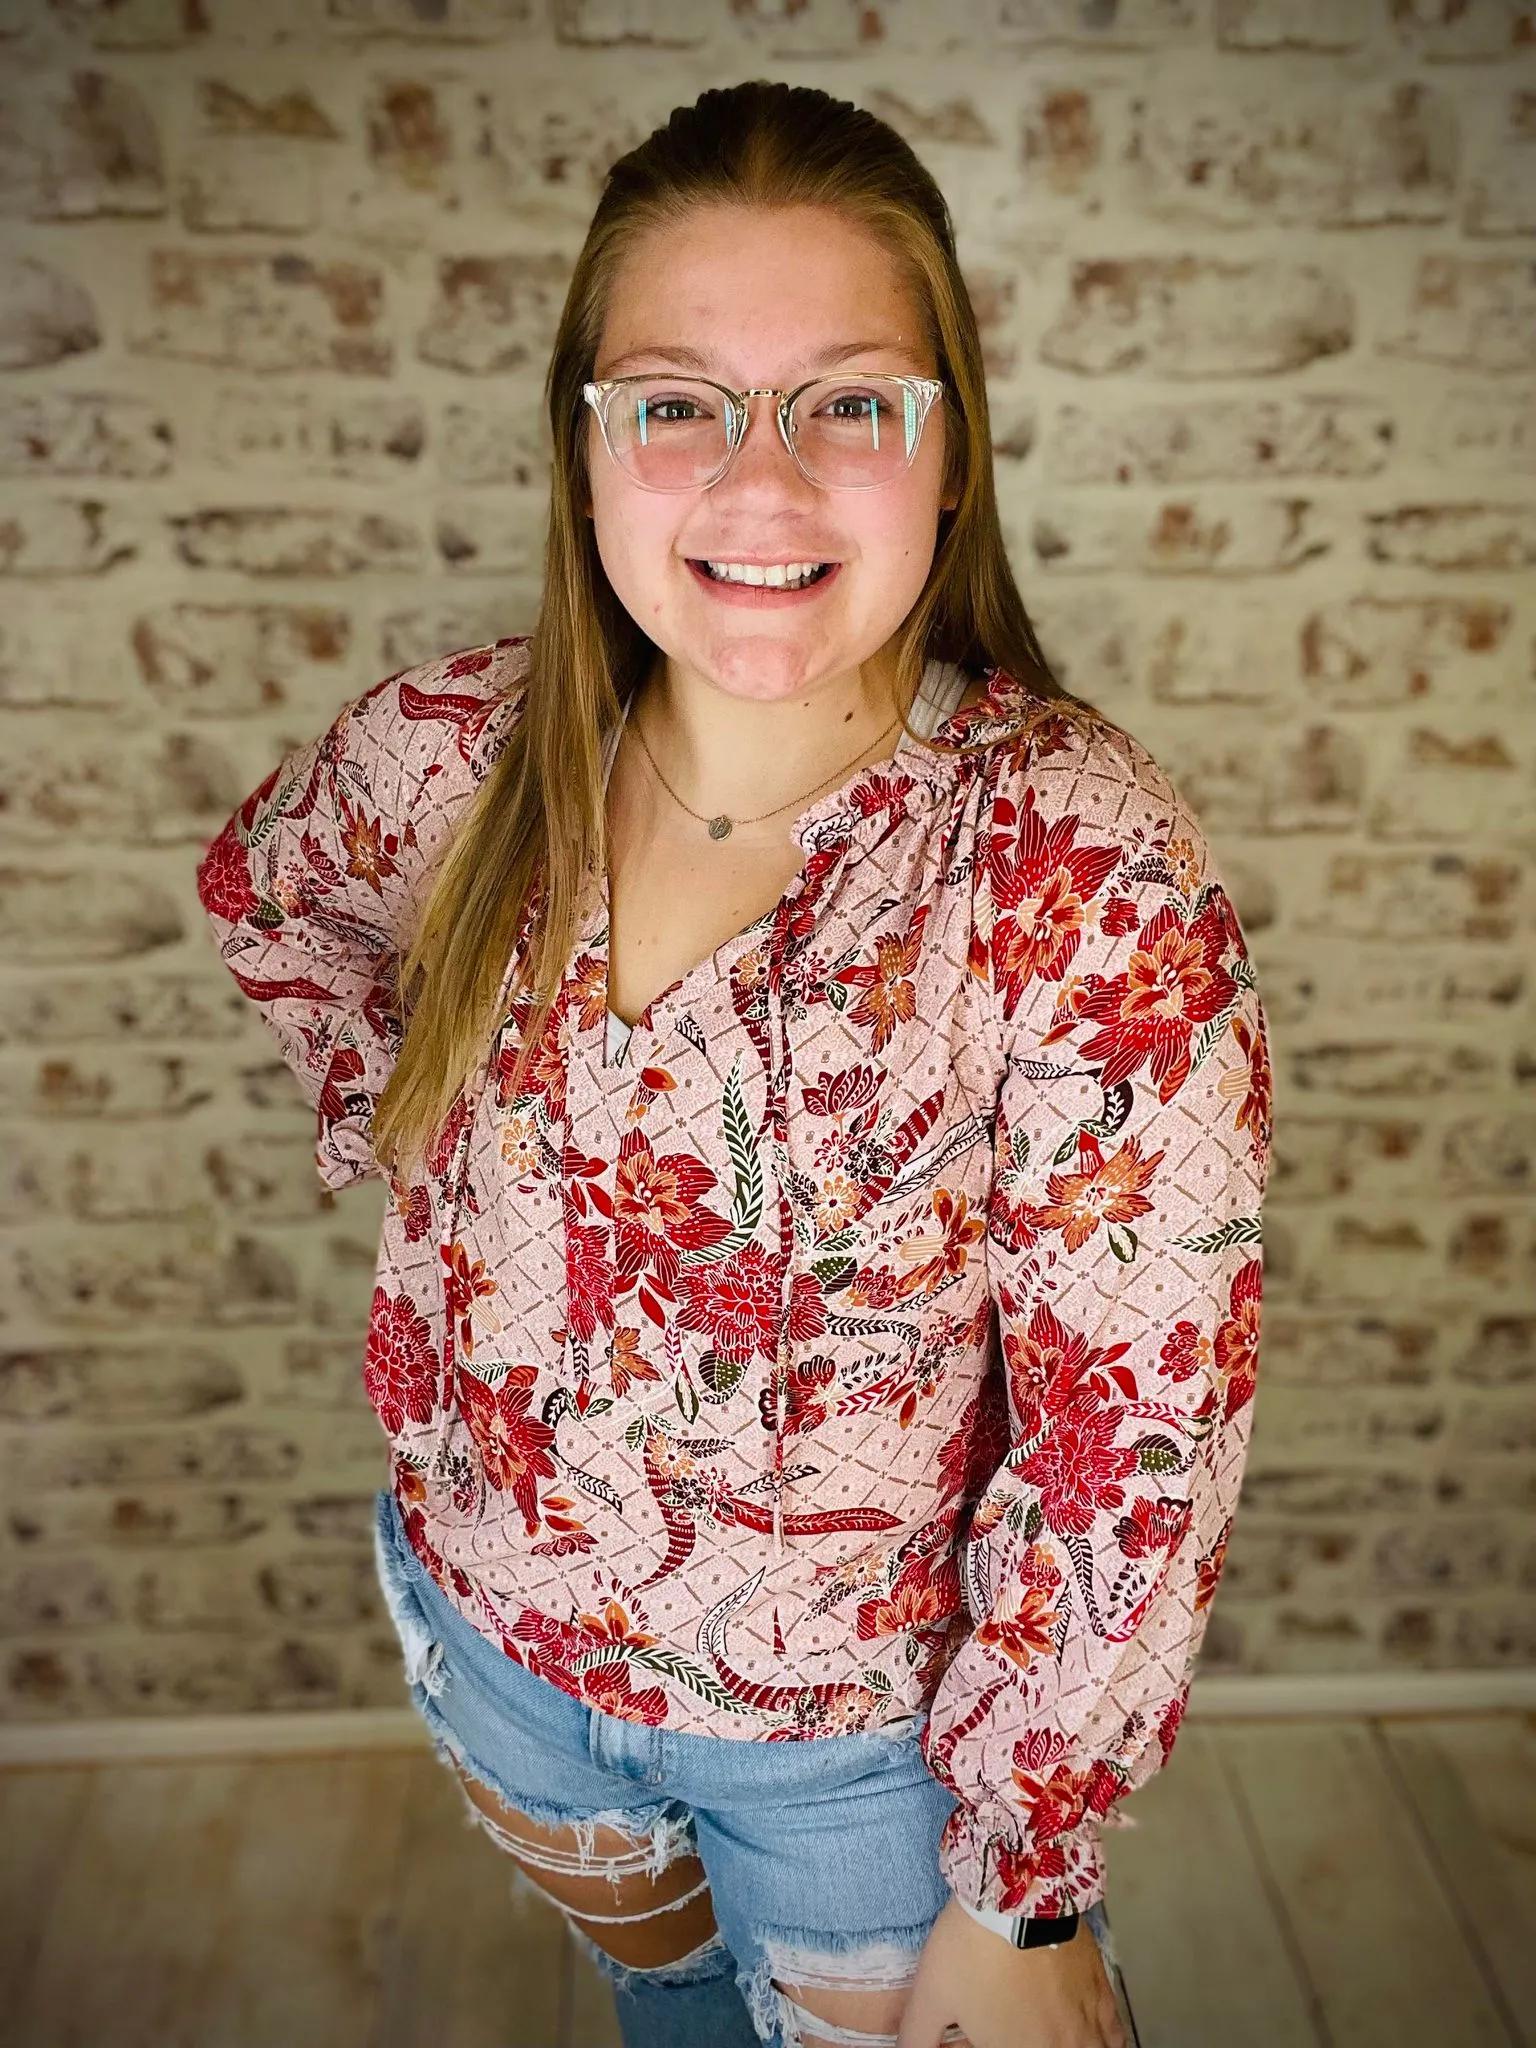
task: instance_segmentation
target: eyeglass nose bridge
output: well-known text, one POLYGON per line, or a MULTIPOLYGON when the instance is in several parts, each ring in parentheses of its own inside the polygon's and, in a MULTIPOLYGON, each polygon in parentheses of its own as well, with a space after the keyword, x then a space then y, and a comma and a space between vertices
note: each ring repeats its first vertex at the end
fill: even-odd
MULTIPOLYGON (((775 415, 781 439, 796 468, 805 476, 805 472, 793 444, 788 421, 788 400, 796 394, 791 390, 766 387, 749 387, 731 394, 733 400, 746 400, 758 396, 776 398, 775 415)), ((726 460, 711 483, 718 483, 734 462, 750 428, 750 411, 744 402, 739 406, 732 402, 732 434, 726 460)))

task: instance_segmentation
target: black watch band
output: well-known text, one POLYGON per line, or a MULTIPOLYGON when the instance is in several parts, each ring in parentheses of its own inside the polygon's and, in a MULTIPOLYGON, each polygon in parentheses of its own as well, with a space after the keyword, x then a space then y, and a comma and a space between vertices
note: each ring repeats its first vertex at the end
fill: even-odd
POLYGON ((1022 1917, 1015 1923, 1014 1946, 1020 1949, 1028 1949, 1059 1946, 1072 1940, 1077 1933, 1080 1917, 1075 1911, 1051 1917, 1022 1917))

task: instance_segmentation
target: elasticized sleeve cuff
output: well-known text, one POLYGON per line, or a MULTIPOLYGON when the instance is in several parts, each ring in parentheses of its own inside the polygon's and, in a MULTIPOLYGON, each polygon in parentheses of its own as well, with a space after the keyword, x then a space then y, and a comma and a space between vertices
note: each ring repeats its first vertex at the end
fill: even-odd
POLYGON ((1084 1828, 1045 1844, 1029 1840, 1007 1822, 962 1806, 950 1817, 941 1845, 941 1872, 961 1905, 985 1914, 1016 1916, 1050 1916, 1068 1912, 1083 1913, 1104 1896, 1104 1870, 1098 1827, 1084 1828))

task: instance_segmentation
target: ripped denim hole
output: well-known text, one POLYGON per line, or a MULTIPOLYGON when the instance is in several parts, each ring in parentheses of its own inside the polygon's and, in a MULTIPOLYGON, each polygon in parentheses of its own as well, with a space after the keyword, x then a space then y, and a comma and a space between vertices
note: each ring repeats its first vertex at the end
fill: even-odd
MULTIPOLYGON (((762 2038, 771 2040, 776 2025, 786 2048, 800 2048, 806 2040, 831 2048, 896 2048, 897 2032, 873 2031, 837 2024, 810 2011, 784 1988, 790 1983, 798 1990, 833 1990, 851 1994, 908 1989, 915 1979, 919 1951, 900 1942, 876 1942, 864 1948, 829 1953, 797 1947, 765 1937, 763 1960, 742 1987, 754 2025, 762 2038)), ((951 2025, 940 2038, 945 2045, 964 2042, 963 2031, 951 2025)))
MULTIPOLYGON (((896 2048, 898 2034, 894 2032, 872 2032, 836 2024, 809 2011, 780 1991, 779 1996, 785 2048, 802 2048, 802 2043, 813 2043, 815 2048, 896 2048)), ((967 2038, 957 2026, 948 2026, 940 2037, 941 2048, 956 2048, 967 2038)), ((848 1985, 840 1988, 855 1991, 871 1988, 859 1985, 848 1985)))
POLYGON ((571 1924, 570 1932, 575 1942, 601 1972, 621 1991, 635 1980, 662 1987, 681 1987, 709 1981, 729 1973, 731 1958, 718 1929, 686 1955, 672 1962, 647 1967, 621 1964, 581 1931, 579 1926, 571 1924))
MULTIPOLYGON (((596 1851, 595 1832, 600 1826, 633 1838, 634 1830, 630 1816, 618 1812, 576 1817, 560 1816, 544 1822, 528 1814, 533 1824, 566 1827, 575 1838, 574 1848, 528 1840, 505 1828, 472 1798, 461 1777, 459 1782, 469 1821, 484 1831, 498 1846, 528 1868, 555 1875, 606 1876, 617 1894, 625 1879, 636 1876, 658 1877, 673 1864, 694 1851, 690 1818, 665 1814, 656 1817, 645 1837, 633 1840, 631 1848, 611 1854, 596 1851)), ((501 1797, 494 1787, 487 1786, 494 1796, 501 1797)))
POLYGON ((618 1925, 625 1926, 651 1920, 680 1909, 708 1891, 709 1881, 706 1875, 693 1887, 677 1898, 656 1906, 632 1913, 596 1914, 576 1907, 561 1906, 568 1915, 590 1925, 618 1925))

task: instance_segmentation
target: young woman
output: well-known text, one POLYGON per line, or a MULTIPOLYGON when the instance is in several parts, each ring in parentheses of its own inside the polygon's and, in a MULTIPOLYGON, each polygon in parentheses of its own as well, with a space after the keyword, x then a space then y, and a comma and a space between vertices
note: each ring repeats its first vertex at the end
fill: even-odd
POLYGON ((378 683, 262 783, 204 856, 198 885, 224 956, 317 1106, 322 1181, 389 1180, 363 1377, 391 1445, 391 1484, 378 1494, 379 1569, 414 1697, 477 1818, 605 1959, 629 2044, 1124 2048, 1130 2037, 1103 1909, 1099 1827, 1171 1751, 1236 1503, 1253 1395, 1269 1084, 1262 1016, 1238 925, 1194 818, 1142 748, 1054 685, 1013 582, 996 519, 981 352, 943 198, 904 142, 876 119, 817 91, 757 83, 704 95, 613 168, 577 263, 546 383, 554 456, 543 607, 533 636, 457 653, 378 683))

